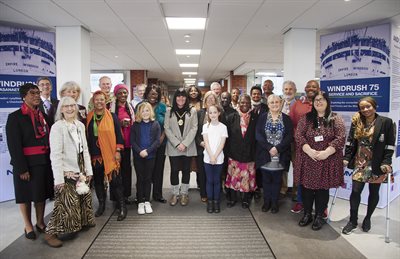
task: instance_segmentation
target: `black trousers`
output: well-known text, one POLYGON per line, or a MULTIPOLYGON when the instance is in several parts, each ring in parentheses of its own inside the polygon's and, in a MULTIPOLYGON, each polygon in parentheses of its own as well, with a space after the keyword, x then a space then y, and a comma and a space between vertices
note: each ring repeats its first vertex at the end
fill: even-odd
MULTIPOLYGON (((104 202, 106 198, 106 191, 104 181, 104 164, 100 164, 97 160, 95 164, 93 167, 93 175, 94 183, 96 194, 100 202, 102 201, 104 202)), ((110 182, 110 189, 112 189, 112 192, 114 196, 116 201, 122 202, 124 198, 123 193, 123 187, 121 173, 117 174, 114 172, 112 176, 112 180, 110 182)))
POLYGON ((170 161, 171 168, 171 172, 170 179, 171 185, 179 185, 179 171, 182 171, 182 179, 181 179, 183 184, 189 184, 190 178, 190 163, 191 157, 183 156, 176 156, 172 157, 169 157, 170 161))
POLYGON ((150 201, 151 183, 152 175, 153 169, 154 171, 155 161, 157 159, 153 158, 147 159, 148 158, 135 157, 134 161, 134 165, 137 179, 137 199, 139 203, 147 201, 150 201))
MULTIPOLYGON (((350 220, 353 224, 357 224, 358 216, 358 212, 359 206, 361 199, 361 194, 365 185, 365 183, 352 180, 352 192, 350 196, 350 220)), ((369 189, 368 204, 366 218, 370 219, 379 201, 379 191, 381 184, 373 184, 369 183, 369 189)))
POLYGON ((322 216, 325 209, 327 208, 329 200, 329 190, 321 189, 313 190, 315 189, 309 189, 303 186, 302 187, 302 195, 304 210, 305 214, 311 214, 314 202, 315 202, 315 209, 316 215, 321 216, 322 216))
MULTIPOLYGON (((283 170, 279 171, 271 171, 259 169, 262 173, 262 185, 264 193, 264 204, 266 204, 270 202, 275 203, 279 202, 278 201, 280 188, 281 187, 282 175, 283 170)), ((260 185, 259 188, 261 187, 260 185)))
POLYGON ((197 175, 196 173, 197 178, 197 182, 199 186, 200 190, 200 195, 202 198, 206 198, 207 197, 206 188, 206 176, 204 166, 204 155, 202 150, 200 149, 198 149, 198 156, 196 157, 197 167, 197 175))
POLYGON ((156 200, 160 199, 163 197, 162 192, 163 183, 164 167, 165 163, 166 155, 165 156, 166 143, 162 143, 157 150, 156 154, 155 163, 155 164, 152 175, 153 189, 153 199, 156 200))

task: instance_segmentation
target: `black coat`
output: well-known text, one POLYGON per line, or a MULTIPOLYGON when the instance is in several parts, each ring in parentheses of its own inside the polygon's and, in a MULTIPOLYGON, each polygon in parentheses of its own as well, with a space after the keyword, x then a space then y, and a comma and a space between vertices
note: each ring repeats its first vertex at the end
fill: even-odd
MULTIPOLYGON (((36 138, 33 126, 30 117, 27 115, 22 114, 21 108, 20 110, 15 111, 9 115, 6 125, 7 142, 11 160, 10 164, 13 166, 13 173, 19 175, 28 171, 30 167, 38 165, 50 165, 50 161, 49 152, 45 154, 31 155, 24 155, 23 150, 24 147, 28 147, 43 146, 49 148, 49 131, 45 137, 38 139, 36 138)), ((46 120, 46 116, 44 113, 45 118, 46 120)))
POLYGON ((55 120, 55 117, 59 101, 59 100, 52 98, 51 99, 51 107, 48 112, 49 113, 46 113, 44 103, 41 99, 39 106, 38 107, 40 111, 44 114, 47 114, 48 117, 48 119, 47 120, 50 127, 54 124, 55 120))
MULTIPOLYGON (((264 113, 260 115, 257 123, 256 130, 257 151, 256 152, 256 168, 260 167, 266 163, 271 161, 271 157, 269 151, 274 145, 268 142, 265 132, 265 126, 267 119, 268 113, 264 113)), ((290 117, 282 113, 282 118, 285 129, 281 143, 274 147, 278 150, 279 156, 279 163, 283 166, 287 172, 290 164, 291 154, 291 144, 293 141, 293 125, 290 117)))
MULTIPOLYGON (((372 172, 376 175, 380 175, 384 174, 379 167, 382 165, 391 165, 395 146, 395 131, 393 121, 389 118, 382 116, 377 115, 375 125, 372 141, 373 152, 371 165, 372 167, 372 172)), ((354 138, 355 129, 355 125, 352 123, 350 130, 346 143, 345 153, 344 160, 349 161, 348 168, 354 169, 355 161, 355 156, 357 151, 358 145, 358 140, 354 138)))
POLYGON ((248 127, 246 133, 243 138, 240 125, 240 117, 239 113, 232 113, 227 119, 227 124, 229 140, 228 151, 229 157, 237 161, 245 163, 255 161, 255 146, 256 142, 255 137, 255 130, 258 116, 254 113, 250 112, 250 119, 248 127))

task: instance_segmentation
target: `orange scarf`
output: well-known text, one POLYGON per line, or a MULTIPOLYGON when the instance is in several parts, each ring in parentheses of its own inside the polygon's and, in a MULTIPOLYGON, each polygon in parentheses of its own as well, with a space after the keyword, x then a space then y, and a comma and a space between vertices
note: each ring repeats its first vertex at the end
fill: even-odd
MULTIPOLYGON (((110 183, 112 178, 112 174, 114 171, 118 173, 120 165, 115 159, 115 155, 117 148, 116 138, 113 118, 111 112, 106 109, 105 108, 103 117, 100 122, 98 126, 98 141, 104 163, 105 172, 104 170, 105 176, 110 183)), ((87 129, 94 115, 94 111, 90 111, 87 117, 87 129)))

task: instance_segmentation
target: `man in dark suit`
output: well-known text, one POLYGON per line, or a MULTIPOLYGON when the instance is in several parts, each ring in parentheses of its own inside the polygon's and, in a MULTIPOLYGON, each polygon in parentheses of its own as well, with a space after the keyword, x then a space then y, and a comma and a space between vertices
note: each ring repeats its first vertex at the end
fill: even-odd
POLYGON ((37 84, 41 93, 40 94, 41 101, 39 105, 39 110, 48 115, 48 121, 47 121, 50 127, 51 127, 54 122, 54 117, 57 109, 58 101, 57 99, 51 98, 52 87, 52 83, 50 79, 47 77, 41 77, 37 79, 37 84))

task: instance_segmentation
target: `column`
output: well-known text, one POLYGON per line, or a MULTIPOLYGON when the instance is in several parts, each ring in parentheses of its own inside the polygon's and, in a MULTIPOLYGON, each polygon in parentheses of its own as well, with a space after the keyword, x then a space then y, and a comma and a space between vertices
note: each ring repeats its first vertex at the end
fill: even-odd
POLYGON ((303 92, 306 82, 315 78, 316 64, 316 29, 304 29, 292 28, 284 34, 284 80, 291 80, 295 82, 297 87, 298 92, 303 92))
POLYGON ((81 87, 81 94, 79 103, 87 107, 87 105, 91 96, 90 75, 90 32, 81 26, 72 26, 68 27, 56 27, 56 50, 57 72, 57 88, 61 89, 62 85, 67 81, 76 81, 81 87))

